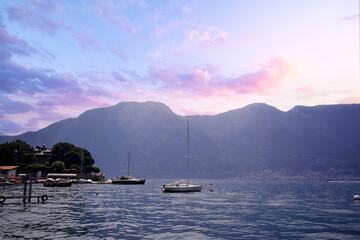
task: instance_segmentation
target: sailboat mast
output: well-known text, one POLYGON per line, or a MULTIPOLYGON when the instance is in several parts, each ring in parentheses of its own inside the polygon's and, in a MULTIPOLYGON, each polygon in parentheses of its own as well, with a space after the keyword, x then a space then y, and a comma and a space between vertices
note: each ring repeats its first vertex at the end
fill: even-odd
POLYGON ((83 150, 82 148, 81 161, 80 174, 81 177, 82 175, 83 161, 83 150))
POLYGON ((127 176, 131 176, 129 175, 130 161, 130 151, 128 154, 128 172, 127 176))
POLYGON ((187 133, 188 137, 187 135, 188 140, 187 138, 188 142, 188 147, 187 145, 188 149, 188 153, 187 156, 188 156, 187 171, 187 182, 189 185, 189 169, 190 153, 190 144, 189 129, 189 121, 187 121, 187 133))

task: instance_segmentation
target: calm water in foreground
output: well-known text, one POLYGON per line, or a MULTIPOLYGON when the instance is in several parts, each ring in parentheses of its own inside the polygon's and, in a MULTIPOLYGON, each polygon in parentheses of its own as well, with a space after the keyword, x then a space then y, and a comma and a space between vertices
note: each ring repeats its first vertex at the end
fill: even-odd
MULTIPOLYGON (((9 199, 0 206, 0 238, 5 239, 44 239, 236 239, 360 239, 360 201, 353 201, 353 194, 360 194, 360 182, 291 181, 239 180, 193 180, 204 185, 203 191, 198 193, 162 193, 160 189, 162 184, 170 181, 162 180, 148 179, 145 185, 137 186, 104 185, 92 184, 74 185, 69 188, 46 188, 41 185, 33 185, 33 194, 55 195, 44 204, 40 203, 23 204, 21 199, 9 199), (214 192, 209 191, 210 183, 214 185, 214 192)), ((24 186, 0 187, 0 195, 21 195, 24 186)))

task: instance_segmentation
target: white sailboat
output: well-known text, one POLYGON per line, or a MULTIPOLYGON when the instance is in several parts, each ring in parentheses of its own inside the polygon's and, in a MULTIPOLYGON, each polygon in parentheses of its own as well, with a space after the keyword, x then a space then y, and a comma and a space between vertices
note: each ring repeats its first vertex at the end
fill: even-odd
POLYGON ((164 184, 162 187, 162 191, 165 192, 198 192, 202 190, 202 185, 196 184, 190 184, 189 179, 189 173, 190 153, 190 140, 189 127, 189 123, 187 120, 187 132, 188 138, 187 136, 188 144, 188 152, 187 156, 188 160, 187 165, 187 181, 183 181, 171 183, 166 185, 164 184))

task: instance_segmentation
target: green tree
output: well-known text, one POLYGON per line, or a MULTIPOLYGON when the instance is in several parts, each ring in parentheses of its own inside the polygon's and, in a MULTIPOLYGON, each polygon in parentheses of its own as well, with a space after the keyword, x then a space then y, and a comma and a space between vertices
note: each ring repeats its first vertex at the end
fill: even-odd
POLYGON ((15 165, 24 166, 24 167, 29 164, 33 163, 37 160, 36 159, 34 155, 34 150, 30 145, 25 142, 21 140, 15 140, 15 141, 3 143, 4 144, 0 144, 0 165, 15 165))
POLYGON ((100 171, 100 168, 95 166, 92 166, 92 172, 97 173, 101 172, 100 171))
POLYGON ((64 172, 65 168, 65 164, 61 161, 56 161, 51 164, 51 169, 55 172, 60 173, 64 172))
POLYGON ((39 171, 48 172, 52 169, 48 166, 41 164, 30 164, 25 167, 25 172, 30 173, 34 173, 39 171))
POLYGON ((93 166, 86 166, 84 170, 84 173, 89 173, 93 172, 96 173, 100 172, 100 168, 93 166))
MULTIPOLYGON (((65 168, 74 168, 73 166, 83 166, 83 170, 87 166, 91 166, 93 165, 95 161, 88 150, 77 147, 72 144, 68 143, 67 143, 62 142, 55 144, 52 149, 52 153, 49 161, 51 165, 54 161, 60 161, 64 162, 65 166, 65 168)), ((77 169, 79 169, 78 167, 74 167, 77 169)))

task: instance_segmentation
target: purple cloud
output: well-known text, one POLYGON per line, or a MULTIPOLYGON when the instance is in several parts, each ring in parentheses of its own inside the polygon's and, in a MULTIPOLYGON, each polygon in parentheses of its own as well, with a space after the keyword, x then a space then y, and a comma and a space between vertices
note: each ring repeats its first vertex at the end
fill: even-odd
POLYGON ((32 1, 34 5, 22 5, 12 6, 5 9, 8 15, 8 19, 12 21, 18 22, 21 26, 36 29, 48 35, 52 36, 60 29, 60 25, 55 21, 50 18, 53 14, 58 8, 56 4, 59 1, 43 1, 37 0, 39 1, 32 1))
POLYGON ((13 134, 17 134, 21 132, 26 132, 24 131, 29 130, 27 128, 15 122, 8 119, 2 119, 0 126, 0 133, 1 135, 5 134, 9 135, 13 134))
MULTIPOLYGON (((7 58, 0 58, 0 77, 2 85, 0 92, 7 93, 15 93, 22 92, 31 95, 42 90, 44 81, 48 78, 48 75, 46 74, 47 70, 35 69, 31 68, 27 68, 17 63, 10 59, 11 54, 7 54, 7 58)), ((0 54, 2 52, 0 48, 0 54)))
POLYGON ((79 23, 78 26, 78 28, 74 29, 69 29, 73 36, 78 41, 79 45, 85 49, 93 49, 97 51, 101 51, 101 47, 100 43, 96 41, 90 29, 85 25, 81 23, 79 23))
POLYGON ((57 10, 58 8, 57 3, 60 1, 54 0, 32 0, 31 2, 39 8, 45 11, 46 12, 53 12, 57 10))
POLYGON ((34 108, 31 104, 24 102, 18 101, 14 101, 7 98, 2 98, 1 101, 0 106, 1 104, 0 113, 5 114, 10 114, 25 113, 33 110, 34 108))
POLYGON ((123 1, 102 0, 97 2, 98 3, 95 9, 98 16, 105 20, 107 22, 119 28, 127 31, 132 33, 136 32, 136 28, 132 25, 130 21, 125 15, 121 14, 122 9, 124 9, 128 7, 126 2, 124 1, 123 1))
POLYGON ((110 46, 111 51, 121 59, 126 62, 128 61, 127 55, 126 54, 123 48, 119 47, 110 46))
MULTIPOLYGON (((104 102, 96 98, 96 94, 99 94, 100 90, 94 91, 94 87, 85 87, 81 86, 78 79, 69 73, 65 73, 59 74, 53 70, 49 69, 34 68, 30 66, 25 66, 18 63, 12 59, 13 55, 30 55, 39 52, 25 41, 9 34, 3 24, 0 24, 0 76, 1 84, 0 93, 3 99, 7 99, 5 96, 9 94, 19 94, 19 96, 31 96, 34 100, 33 108, 39 108, 43 106, 47 106, 51 107, 65 105, 91 106, 92 105, 104 104, 104 102), (51 98, 47 97, 51 94, 51 98)), ((4 101, 2 104, 3 110, 6 114, 13 113, 27 112, 31 110, 30 105, 18 102, 4 101), (10 108, 16 105, 18 110, 10 108)), ((110 95, 106 91, 102 94, 110 95)))
POLYGON ((340 18, 340 20, 347 21, 352 21, 359 20, 359 14, 356 14, 356 15, 344 17, 342 18, 340 18))
POLYGON ((126 80, 122 75, 115 71, 113 71, 112 75, 114 78, 115 79, 120 82, 126 82, 126 80))
POLYGON ((25 41, 20 39, 16 36, 14 36, 10 35, 5 27, 1 23, 0 26, 0 49, 3 50, 3 54, 5 54, 4 52, 6 51, 10 53, 16 54, 29 56, 30 55, 38 52, 35 48, 31 46, 25 41))

